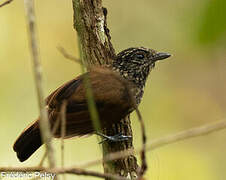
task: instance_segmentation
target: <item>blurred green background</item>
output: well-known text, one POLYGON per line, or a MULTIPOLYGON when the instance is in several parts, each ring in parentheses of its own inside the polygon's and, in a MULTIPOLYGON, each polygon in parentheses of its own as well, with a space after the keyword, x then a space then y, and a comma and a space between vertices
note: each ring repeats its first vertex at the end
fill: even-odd
MULTIPOLYGON (((152 0, 103 0, 104 5, 108 8, 108 22, 112 37, 112 41, 117 52, 132 46, 143 46, 167 52, 173 55, 170 59, 158 63, 152 73, 148 81, 144 97, 140 107, 145 123, 149 140, 193 127, 225 119, 226 99, 226 50, 226 0, 170 0, 166 1, 152 0)), ((0 166, 26 166, 37 165, 44 151, 43 147, 36 152, 30 159, 23 164, 19 163, 12 149, 12 144, 22 130, 26 126, 38 116, 38 108, 29 51, 23 1, 14 0, 11 4, 0 9, 0 123, 0 166)), ((149 168, 145 178, 155 180, 226 180, 225 166, 226 158, 225 154, 226 144, 226 130, 206 136, 187 140, 152 151, 147 153, 149 168)), ((80 66, 64 58, 55 47, 60 45, 73 55, 78 56, 76 34, 72 27, 72 1, 48 0, 38 0, 36 4, 37 21, 40 51, 44 74, 46 95, 66 81, 71 79, 80 73, 80 66)), ((74 139, 65 141, 65 164, 69 166, 100 157, 102 154, 95 135, 87 138, 74 139)), ((134 144, 136 148, 141 145, 140 128, 137 118, 133 113, 132 122, 135 139, 134 144)), ((60 141, 54 139, 54 144, 57 150, 57 156, 60 156, 60 141)), ((97 178, 73 176, 68 176, 68 179, 93 179, 97 178)), ((102 171, 102 165, 90 168, 102 171)), ((60 157, 57 164, 60 164, 60 157)))

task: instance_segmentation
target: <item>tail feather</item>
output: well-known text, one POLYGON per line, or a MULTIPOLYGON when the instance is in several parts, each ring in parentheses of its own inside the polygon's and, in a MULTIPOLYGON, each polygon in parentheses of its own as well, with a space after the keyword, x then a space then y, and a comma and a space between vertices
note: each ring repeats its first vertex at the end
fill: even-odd
POLYGON ((24 130, 15 142, 13 148, 14 150, 17 154, 18 159, 22 162, 28 159, 43 143, 42 142, 40 133, 38 121, 35 121, 34 123, 24 130))

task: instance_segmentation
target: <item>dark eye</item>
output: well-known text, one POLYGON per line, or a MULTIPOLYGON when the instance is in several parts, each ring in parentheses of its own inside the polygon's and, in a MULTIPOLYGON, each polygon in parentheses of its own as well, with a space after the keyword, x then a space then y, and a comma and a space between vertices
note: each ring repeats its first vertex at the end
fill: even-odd
POLYGON ((135 56, 139 59, 144 59, 144 55, 142 54, 138 54, 135 56))

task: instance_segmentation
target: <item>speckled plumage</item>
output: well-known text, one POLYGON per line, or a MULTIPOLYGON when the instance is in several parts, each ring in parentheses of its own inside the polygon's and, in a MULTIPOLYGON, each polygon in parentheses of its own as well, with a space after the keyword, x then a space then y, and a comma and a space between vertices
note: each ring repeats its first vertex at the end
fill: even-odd
MULTIPOLYGON (((131 85, 132 94, 135 93, 136 103, 139 104, 141 100, 146 80, 150 71, 154 66, 156 61, 169 57, 170 55, 166 53, 158 53, 154 50, 141 47, 142 48, 130 48, 123 51, 118 54, 113 62, 113 70, 119 73, 112 72, 112 69, 103 67, 97 68, 94 67, 88 72, 79 76, 64 84, 51 93, 46 99, 46 109, 47 107, 49 121, 51 128, 53 128, 57 120, 61 115, 60 109, 64 100, 67 104, 65 116, 66 120, 66 127, 65 138, 70 137, 87 135, 95 132, 87 103, 86 88, 83 82, 86 75, 88 75, 99 116, 100 123, 103 128, 118 122, 127 115, 134 110, 134 103, 131 99, 127 84, 131 85)), ((26 128, 21 134, 15 142, 13 148, 17 155, 18 159, 22 162, 29 158, 43 143, 41 139, 39 124, 40 119, 38 119, 26 128)), ((59 127, 53 135, 57 138, 61 137, 61 128, 59 127)))
POLYGON ((119 72, 122 77, 134 83, 136 87, 135 91, 136 97, 136 103, 139 104, 143 95, 146 80, 149 74, 151 69, 155 67, 155 62, 158 60, 164 59, 170 56, 169 54, 165 53, 157 53, 155 50, 142 47, 137 47, 139 48, 129 48, 119 53, 113 63, 113 70, 119 72), (159 55, 165 55, 161 57, 159 55))

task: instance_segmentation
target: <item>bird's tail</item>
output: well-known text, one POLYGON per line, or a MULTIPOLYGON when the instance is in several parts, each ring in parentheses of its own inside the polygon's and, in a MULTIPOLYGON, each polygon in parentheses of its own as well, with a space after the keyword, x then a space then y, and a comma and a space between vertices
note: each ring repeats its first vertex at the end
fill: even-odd
POLYGON ((41 138, 39 126, 39 120, 37 120, 22 132, 15 142, 13 148, 14 150, 17 154, 18 159, 22 162, 28 159, 39 147, 43 144, 41 138))

